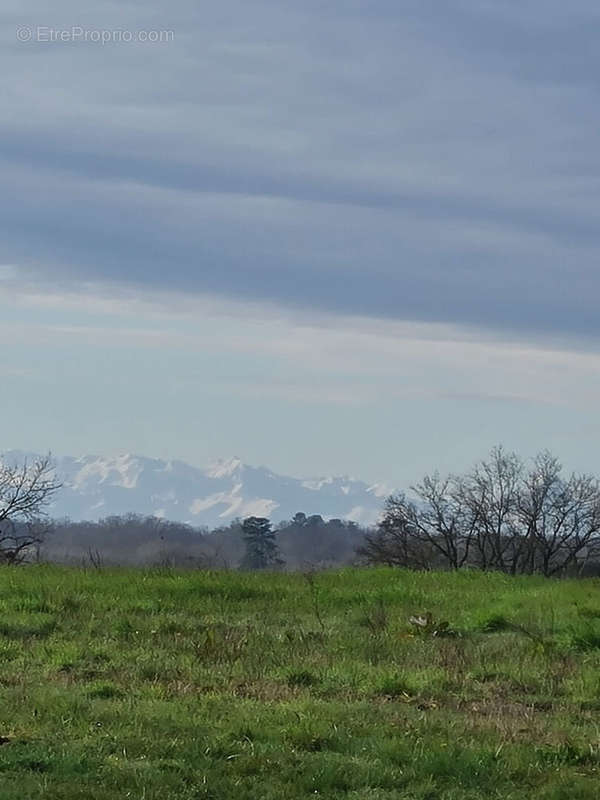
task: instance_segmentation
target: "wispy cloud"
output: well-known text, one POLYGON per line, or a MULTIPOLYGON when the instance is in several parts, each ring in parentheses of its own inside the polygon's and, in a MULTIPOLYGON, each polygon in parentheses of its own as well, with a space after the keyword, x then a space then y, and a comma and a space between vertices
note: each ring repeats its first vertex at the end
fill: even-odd
POLYGON ((468 326, 387 320, 306 312, 284 313, 274 306, 218 300, 212 297, 157 294, 146 298, 118 295, 39 294, 14 290, 3 294, 12 298, 12 305, 47 317, 22 320, 19 316, 0 323, 0 335, 14 343, 49 349, 74 344, 92 359, 95 350, 140 349, 156 354, 180 353, 189 360, 185 375, 169 375, 173 389, 254 396, 267 395, 297 402, 317 402, 367 407, 376 403, 383 393, 389 401, 411 397, 448 398, 505 403, 548 404, 569 408, 590 408, 600 401, 600 352, 575 340, 569 348, 541 338, 502 339, 468 326), (248 359, 249 370, 238 366, 236 373, 224 377, 217 368, 208 380, 203 368, 197 372, 193 358, 202 355, 212 357, 248 359))

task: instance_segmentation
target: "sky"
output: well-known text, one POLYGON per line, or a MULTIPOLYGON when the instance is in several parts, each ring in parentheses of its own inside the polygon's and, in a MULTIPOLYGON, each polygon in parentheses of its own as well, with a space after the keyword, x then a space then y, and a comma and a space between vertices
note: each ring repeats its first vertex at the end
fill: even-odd
POLYGON ((599 6, 596 0, 520 0, 377 0, 180 3, 98 1, 86 8, 72 0, 5 2, 1 14, 0 226, 1 448, 74 454, 130 452, 202 464, 230 454, 290 475, 347 474, 404 488, 431 470, 465 469, 498 442, 527 456, 548 447, 572 470, 598 471, 600 378, 600 197, 599 6))

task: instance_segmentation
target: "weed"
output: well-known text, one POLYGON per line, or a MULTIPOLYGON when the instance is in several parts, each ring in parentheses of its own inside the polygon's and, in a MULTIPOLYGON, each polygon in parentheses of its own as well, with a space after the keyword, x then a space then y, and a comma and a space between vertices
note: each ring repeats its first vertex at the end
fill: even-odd
POLYGON ((513 625, 503 614, 493 613, 482 620, 480 624, 480 629, 485 632, 488 633, 504 631, 508 631, 513 629, 513 625))
POLYGON ((369 629, 372 635, 377 635, 386 631, 389 624, 389 619, 386 607, 382 598, 379 598, 371 608, 367 608, 361 621, 363 625, 369 629))
POLYGON ((312 673, 310 671, 301 669, 302 670, 292 671, 287 675, 287 685, 295 687, 309 687, 318 683, 318 678, 312 673))
POLYGON ((596 650, 600 649, 600 629, 588 623, 585 627, 573 630, 570 636, 570 643, 573 648, 577 650, 586 651, 596 650))
POLYGON ((309 588, 313 612, 322 633, 325 634, 325 625, 322 613, 319 592, 315 574, 313 571, 304 573, 304 577, 307 583, 309 588))
POLYGON ((87 692, 88 697, 95 699, 107 699, 120 698, 123 696, 123 692, 115 685, 109 682, 99 682, 90 686, 87 692))

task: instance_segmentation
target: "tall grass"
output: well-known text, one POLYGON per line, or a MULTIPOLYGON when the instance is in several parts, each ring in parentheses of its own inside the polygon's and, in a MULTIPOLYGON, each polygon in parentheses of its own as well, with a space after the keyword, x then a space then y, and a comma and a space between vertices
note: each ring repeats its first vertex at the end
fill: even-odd
POLYGON ((189 799, 374 798, 596 798, 600 741, 596 721, 600 703, 600 585, 596 580, 561 581, 478 573, 413 573, 390 569, 347 570, 311 575, 121 570, 87 570, 42 566, 23 569, 0 569, 0 796, 1 800, 95 798, 189 799), (432 620, 449 622, 417 633, 408 618, 430 612, 432 620))

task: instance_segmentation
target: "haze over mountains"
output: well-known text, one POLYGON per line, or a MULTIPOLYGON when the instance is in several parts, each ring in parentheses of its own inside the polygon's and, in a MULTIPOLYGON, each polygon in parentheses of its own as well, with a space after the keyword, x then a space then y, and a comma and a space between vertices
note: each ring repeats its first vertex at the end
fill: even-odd
MULTIPOLYGON (((53 457, 57 474, 64 485, 48 510, 54 518, 68 517, 74 520, 97 520, 104 517, 132 512, 157 516, 198 526, 214 527, 227 524, 235 518, 253 515, 270 517, 275 522, 290 518, 298 511, 367 524, 375 521, 391 488, 382 484, 371 485, 349 477, 328 477, 302 479, 279 475, 265 467, 249 466, 234 458, 220 460, 205 468, 198 468, 177 460, 165 460, 126 454, 108 457, 94 455, 53 457)), ((35 454, 9 451, 3 455, 5 460, 19 462, 24 458, 33 459, 35 454)))

